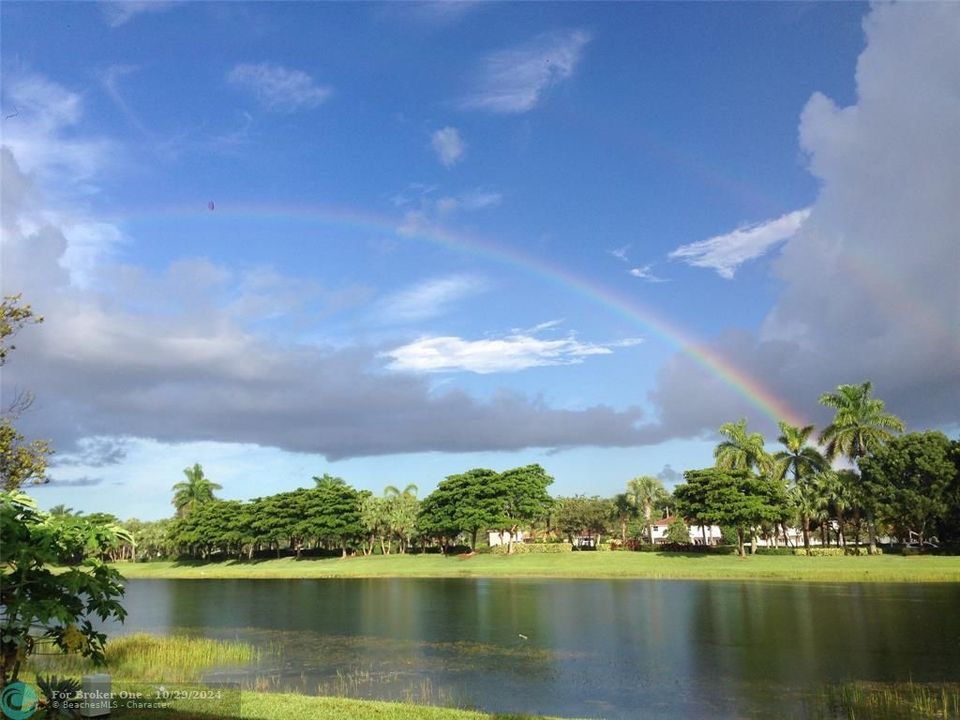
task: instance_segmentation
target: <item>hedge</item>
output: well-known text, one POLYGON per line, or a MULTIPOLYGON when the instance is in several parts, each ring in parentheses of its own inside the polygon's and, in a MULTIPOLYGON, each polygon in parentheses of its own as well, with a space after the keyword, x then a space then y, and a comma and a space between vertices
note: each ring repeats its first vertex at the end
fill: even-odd
MULTIPOLYGON (((793 554, 801 556, 866 556, 870 554, 869 548, 865 546, 860 546, 856 547, 851 546, 847 547, 812 547, 808 549, 802 548, 797 548, 793 550, 793 554)), ((883 551, 877 547, 874 554, 881 555, 883 551)))
MULTIPOLYGON (((514 544, 513 549, 514 554, 558 553, 571 552, 573 548, 572 544, 564 542, 562 543, 518 543, 514 544)), ((491 553, 496 554, 508 554, 508 545, 501 545, 491 548, 491 553)))

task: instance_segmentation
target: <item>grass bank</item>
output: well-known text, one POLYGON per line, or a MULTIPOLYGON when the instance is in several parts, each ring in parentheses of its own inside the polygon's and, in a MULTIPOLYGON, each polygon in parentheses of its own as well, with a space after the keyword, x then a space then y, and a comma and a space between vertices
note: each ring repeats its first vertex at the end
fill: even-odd
POLYGON ((291 717, 306 720, 366 720, 373 717, 382 720, 505 720, 522 716, 491 715, 486 713, 414 703, 369 701, 349 698, 308 696, 291 693, 269 693, 244 690, 228 699, 177 697, 181 692, 186 697, 193 691, 203 694, 210 691, 197 683, 204 672, 211 669, 243 665, 257 659, 258 651, 247 643, 190 637, 136 634, 108 640, 104 667, 95 667, 91 661, 80 656, 57 653, 35 655, 28 665, 23 679, 35 685, 37 675, 76 678, 93 672, 107 672, 112 676, 114 697, 119 699, 119 705, 111 714, 112 718, 148 718, 172 720, 286 720, 291 717), (173 694, 157 700, 159 687, 173 694), (144 702, 129 700, 139 693, 144 702))
POLYGON ((865 557, 846 557, 753 556, 742 559, 735 556, 674 553, 610 552, 575 552, 571 553, 507 556, 486 554, 470 556, 405 555, 312 559, 286 558, 246 562, 230 561, 209 563, 177 562, 124 563, 116 566, 126 578, 185 579, 217 579, 234 578, 267 579, 403 577, 649 578, 654 579, 765 580, 828 582, 960 582, 960 557, 940 556, 907 557, 892 555, 865 557))

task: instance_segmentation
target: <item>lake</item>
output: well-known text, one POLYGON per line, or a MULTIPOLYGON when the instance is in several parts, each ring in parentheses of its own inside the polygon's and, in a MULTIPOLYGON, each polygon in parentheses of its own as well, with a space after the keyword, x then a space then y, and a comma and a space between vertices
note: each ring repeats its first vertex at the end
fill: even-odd
POLYGON ((663 716, 728 718, 769 717, 774 707, 780 717, 803 716, 805 694, 829 683, 851 680, 890 681, 955 681, 960 674, 960 584, 802 584, 725 581, 502 579, 402 579, 242 580, 136 580, 127 582, 128 619, 120 632, 182 633, 244 640, 265 649, 258 665, 215 674, 216 679, 239 680, 249 688, 470 706, 496 712, 524 712, 583 717, 639 718, 663 716))

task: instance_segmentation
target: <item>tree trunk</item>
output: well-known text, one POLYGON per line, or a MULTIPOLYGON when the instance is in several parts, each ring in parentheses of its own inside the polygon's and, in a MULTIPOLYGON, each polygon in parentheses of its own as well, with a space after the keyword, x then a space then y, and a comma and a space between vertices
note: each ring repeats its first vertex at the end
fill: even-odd
POLYGON ((860 544, 861 523, 860 510, 859 506, 855 506, 853 509, 853 519, 855 536, 854 537, 854 546, 859 548, 860 544))
POLYGON ((737 528, 738 549, 738 553, 741 558, 745 557, 744 539, 743 532, 743 528, 737 528))
POLYGON ((703 540, 705 547, 708 543, 707 532, 706 525, 703 524, 703 521, 699 521, 701 522, 701 531, 703 539, 703 540))
POLYGON ((626 522, 625 518, 621 517, 620 521, 621 531, 621 544, 624 545, 626 544, 626 522))
POLYGON ((477 542, 478 528, 473 528, 471 535, 471 550, 475 552, 477 542))
POLYGON ((751 555, 755 555, 757 547, 756 540, 756 530, 751 528, 751 536, 750 540, 751 548, 751 555))
POLYGON ((872 511, 867 511, 867 521, 869 545, 869 554, 872 555, 876 554, 876 531, 872 511))
POLYGON ((842 517, 838 516, 837 520, 838 524, 838 538, 837 542, 839 547, 846 547, 846 542, 843 530, 843 522, 842 517))
POLYGON ((509 532, 508 539, 508 554, 513 554, 514 550, 514 543, 516 530, 516 526, 512 526, 509 532))
POLYGON ((809 517, 805 516, 802 516, 803 532, 803 536, 804 546, 807 551, 809 551, 810 545, 810 530, 809 528, 810 524, 809 517))
POLYGON ((651 519, 652 521, 652 509, 649 503, 644 503, 644 512, 645 520, 647 524, 649 540, 651 545, 655 544, 654 543, 653 530, 651 519))

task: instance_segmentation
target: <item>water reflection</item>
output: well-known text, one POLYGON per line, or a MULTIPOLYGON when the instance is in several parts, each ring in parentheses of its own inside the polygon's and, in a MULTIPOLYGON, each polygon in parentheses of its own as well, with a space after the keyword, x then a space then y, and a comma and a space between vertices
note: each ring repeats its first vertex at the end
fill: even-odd
POLYGON ((270 650, 260 665, 235 674, 249 687, 391 699, 413 699, 481 707, 490 710, 580 716, 644 718, 668 712, 682 716, 768 717, 773 707, 782 718, 799 714, 804 693, 825 683, 846 680, 952 681, 960 667, 960 585, 850 585, 679 581, 464 579, 312 580, 130 581, 126 603, 131 613, 122 631, 183 632, 244 639, 270 650))

